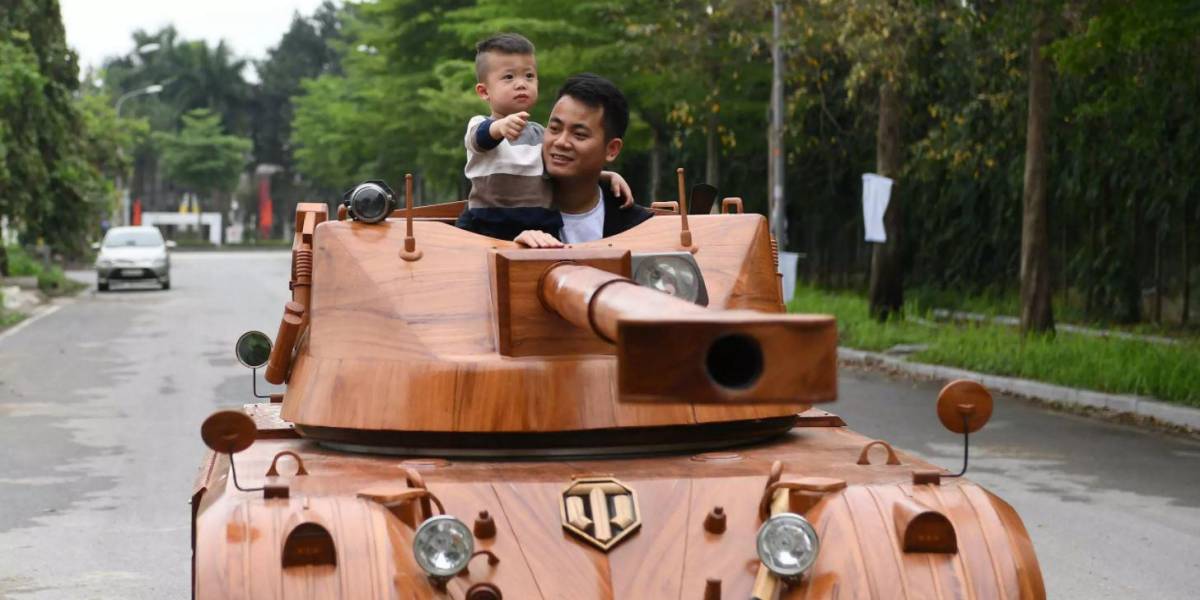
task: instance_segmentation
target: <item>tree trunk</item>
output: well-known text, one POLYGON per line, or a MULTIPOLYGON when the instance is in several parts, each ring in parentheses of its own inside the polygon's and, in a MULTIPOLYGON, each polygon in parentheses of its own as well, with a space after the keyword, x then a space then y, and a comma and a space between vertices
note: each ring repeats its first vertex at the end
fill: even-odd
POLYGON ((719 187, 719 172, 720 142, 718 132, 718 123, 717 114, 710 110, 708 117, 706 129, 706 171, 705 180, 708 184, 719 187))
POLYGON ((1153 322, 1160 325, 1162 321, 1162 305, 1163 289, 1162 268, 1161 251, 1163 235, 1161 229, 1156 228, 1154 246, 1154 275, 1155 285, 1153 315, 1153 322))
POLYGON ((1048 60, 1041 54, 1049 36, 1048 10, 1043 6, 1038 10, 1030 45, 1029 94, 1020 269, 1020 290, 1021 304, 1020 325, 1022 333, 1054 331, 1054 323, 1051 305, 1051 266, 1049 260, 1047 191, 1046 186, 1047 156, 1045 139, 1051 99, 1051 84, 1048 60))
POLYGON ((1189 244, 1189 231, 1191 227, 1192 216, 1188 211, 1188 198, 1185 196, 1183 200, 1182 221, 1182 300, 1181 325, 1187 325, 1189 320, 1190 312, 1190 278, 1191 274, 1189 244))
POLYGON ((648 205, 651 202, 658 200, 659 187, 661 182, 662 142, 662 135, 658 128, 652 126, 652 144, 650 154, 650 162, 649 187, 646 200, 648 205))
MULTIPOLYGON (((901 270, 901 231, 902 215, 901 196, 902 186, 897 181, 892 188, 889 204, 883 219, 887 242, 873 245, 869 290, 870 314, 881 322, 892 316, 898 316, 903 302, 903 274, 901 270)), ((880 85, 877 139, 877 173, 895 180, 900 170, 902 153, 900 143, 901 100, 895 83, 884 81, 880 85)))
POLYGON ((3 239, 0 239, 0 277, 7 277, 10 275, 7 252, 3 239))

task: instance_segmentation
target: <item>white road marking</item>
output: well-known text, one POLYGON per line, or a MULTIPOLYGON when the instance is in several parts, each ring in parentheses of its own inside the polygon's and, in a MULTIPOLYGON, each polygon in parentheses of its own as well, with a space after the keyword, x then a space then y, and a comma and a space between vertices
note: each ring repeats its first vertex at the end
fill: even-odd
POLYGON ((25 319, 13 327, 4 332, 0 333, 0 342, 13 335, 35 322, 58 311, 65 304, 57 304, 44 309, 25 319))

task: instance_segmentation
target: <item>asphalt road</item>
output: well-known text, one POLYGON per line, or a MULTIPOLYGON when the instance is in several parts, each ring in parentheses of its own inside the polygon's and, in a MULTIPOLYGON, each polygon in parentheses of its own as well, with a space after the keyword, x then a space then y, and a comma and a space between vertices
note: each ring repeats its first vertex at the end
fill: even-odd
MULTIPOLYGON (((189 581, 189 491, 203 452, 198 424, 215 409, 250 402, 250 373, 232 357, 232 344, 241 332, 257 328, 273 336, 286 298, 287 254, 251 252, 174 255, 173 289, 88 292, 16 331, 0 335, 0 569, 0 598, 187 598, 189 581)), ((1035 539, 1050 598, 1194 598, 1200 586, 1200 443, 1044 410, 1019 400, 999 396, 991 424, 974 438, 970 476, 1013 504, 1035 539)), ((865 372, 842 371, 840 402, 823 407, 842 415, 853 428, 955 469, 961 463, 961 440, 940 428, 932 408, 938 385, 914 383, 865 372)))

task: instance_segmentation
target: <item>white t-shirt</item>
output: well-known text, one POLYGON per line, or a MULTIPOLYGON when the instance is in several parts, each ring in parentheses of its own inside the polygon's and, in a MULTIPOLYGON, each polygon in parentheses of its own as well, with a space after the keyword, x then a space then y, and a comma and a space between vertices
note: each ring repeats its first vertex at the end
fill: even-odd
POLYGON ((562 243, 578 243, 598 240, 603 237, 603 228, 605 216, 605 208, 601 190, 597 187, 597 202, 595 207, 585 213, 573 214, 561 211, 561 217, 563 222, 562 237, 562 243))

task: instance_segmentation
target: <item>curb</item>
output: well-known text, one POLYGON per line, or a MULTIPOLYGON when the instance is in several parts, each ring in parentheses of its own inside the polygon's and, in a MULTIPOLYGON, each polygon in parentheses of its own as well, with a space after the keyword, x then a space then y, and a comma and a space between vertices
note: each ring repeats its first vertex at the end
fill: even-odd
POLYGON ((1056 385, 1024 379, 984 374, 957 368, 914 362, 885 354, 838 347, 838 357, 840 361, 875 366, 881 366, 907 374, 941 380, 966 379, 976 380, 991 390, 1042 401, 1130 414, 1194 431, 1200 431, 1200 409, 1165 403, 1145 396, 1111 394, 1056 385))

